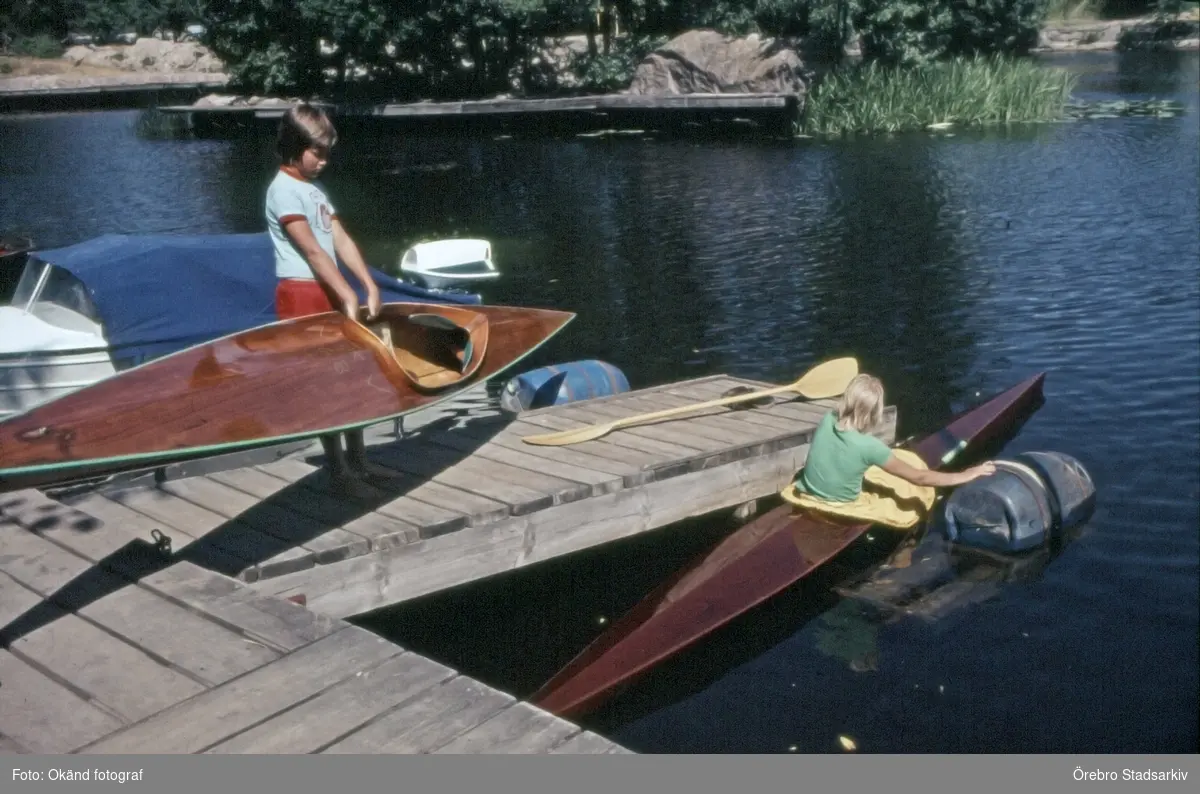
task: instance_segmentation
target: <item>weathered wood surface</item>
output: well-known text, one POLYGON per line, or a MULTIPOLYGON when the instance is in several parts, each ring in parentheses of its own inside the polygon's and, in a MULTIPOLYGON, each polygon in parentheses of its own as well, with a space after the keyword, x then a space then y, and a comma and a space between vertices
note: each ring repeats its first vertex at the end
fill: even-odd
MULTIPOLYGON (((834 400, 808 403, 783 395, 764 407, 708 409, 674 419, 622 429, 592 441, 563 448, 524 444, 521 437, 711 400, 735 386, 766 388, 771 384, 718 375, 509 416, 485 414, 454 428, 433 421, 408 437, 369 447, 374 463, 391 474, 355 498, 331 495, 320 461, 289 458, 244 468, 152 484, 128 485, 62 499, 75 512, 62 520, 84 525, 99 519, 119 525, 125 542, 148 542, 152 532, 163 532, 185 560, 247 582, 272 595, 304 595, 311 609, 339 619, 536 562, 655 529, 685 518, 732 507, 776 493, 803 463, 812 430, 834 400)), ((84 553, 110 553, 81 530, 73 540, 84 553)), ((893 440, 895 413, 890 408, 880 437, 893 440)), ((46 518, 34 508, 19 508, 30 526, 46 518)))
POLYGON ((0 753, 310 753, 338 747, 355 747, 357 752, 560 752, 624 752, 623 748, 357 627, 316 613, 294 603, 254 592, 247 585, 179 557, 203 541, 190 538, 168 554, 142 541, 145 525, 118 503, 87 499, 86 504, 106 506, 106 521, 28 490, 0 498, 0 753), (397 731, 397 715, 425 715, 397 731))
MULTIPOLYGON (((456 585, 663 526, 688 517, 735 506, 777 492, 803 463, 812 431, 834 400, 802 403, 785 399, 751 410, 710 409, 681 419, 619 430, 601 439, 567 447, 540 447, 522 443, 522 435, 579 426, 712 399, 736 385, 767 386, 722 375, 526 413, 514 421, 481 423, 450 431, 434 430, 409 444, 382 448, 375 459, 427 478, 402 498, 425 498, 425 488, 439 485, 464 495, 445 502, 473 512, 460 531, 421 534, 421 540, 255 582, 262 592, 285 596, 304 595, 311 609, 340 618, 358 614, 456 585), (472 499, 485 499, 497 508, 481 513, 465 506, 472 499), (471 455, 457 464, 451 451, 471 455), (514 485, 523 478, 528 487, 514 485)), ((890 443, 895 433, 895 410, 890 408, 879 436, 890 443)), ((383 515, 403 514, 400 507, 384 508, 383 515)))
MULTIPOLYGON (((372 116, 389 118, 406 117, 482 116, 504 114, 534 114, 550 112, 595 112, 629 110, 646 110, 659 111, 682 110, 734 111, 739 110, 787 110, 796 106, 800 98, 793 94, 723 93, 717 94, 643 95, 615 94, 535 99, 499 99, 406 103, 393 103, 362 108, 343 108, 336 111, 341 117, 372 116)), ((159 108, 161 112, 206 115, 252 115, 257 118, 272 118, 283 115, 287 108, 244 106, 205 107, 171 105, 159 108)))

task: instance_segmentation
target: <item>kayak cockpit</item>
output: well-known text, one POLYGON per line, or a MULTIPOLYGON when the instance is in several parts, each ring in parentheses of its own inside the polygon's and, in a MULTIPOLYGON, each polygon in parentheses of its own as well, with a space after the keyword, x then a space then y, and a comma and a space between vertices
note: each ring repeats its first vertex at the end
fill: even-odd
POLYGON ((362 324, 374 339, 373 344, 380 344, 409 383, 420 390, 435 391, 459 384, 471 378, 482 364, 488 347, 489 327, 486 315, 466 308, 426 305, 387 305, 379 318, 362 324))

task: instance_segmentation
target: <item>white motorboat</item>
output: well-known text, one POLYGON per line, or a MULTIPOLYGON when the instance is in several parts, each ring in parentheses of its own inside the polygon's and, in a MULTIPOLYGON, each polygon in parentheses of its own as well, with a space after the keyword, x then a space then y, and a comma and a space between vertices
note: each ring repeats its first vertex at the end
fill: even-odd
POLYGON ((475 282, 493 280, 500 275, 493 261, 490 241, 480 239, 444 239, 415 244, 404 253, 400 261, 400 271, 419 285, 435 289, 460 289, 475 282))
MULTIPOLYGON (((8 305, 0 305, 0 421, 42 403, 93 384, 124 369, 211 339, 277 321, 274 305, 276 280, 272 247, 266 233, 199 235, 106 235, 63 248, 30 252, 8 305)), ((455 291, 449 294, 408 284, 371 268, 385 301, 423 301, 437 303, 480 303, 480 295, 455 291)))
POLYGON ((116 372, 116 366, 97 312, 82 282, 68 271, 45 262, 30 260, 20 277, 10 305, 0 307, 0 420, 93 383, 116 372))

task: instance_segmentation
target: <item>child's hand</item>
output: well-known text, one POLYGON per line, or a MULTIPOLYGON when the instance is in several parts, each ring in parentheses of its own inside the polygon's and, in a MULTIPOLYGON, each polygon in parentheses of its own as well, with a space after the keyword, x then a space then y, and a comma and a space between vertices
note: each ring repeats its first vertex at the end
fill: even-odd
POLYGON ((373 319, 378 316, 381 310, 381 297, 378 289, 372 289, 368 291, 367 300, 368 300, 367 307, 368 319, 373 319))
POLYGON ((343 299, 343 313, 349 318, 357 321, 360 307, 357 295, 352 294, 343 299))
POLYGON ((976 478, 980 478, 993 475, 996 471, 995 464, 989 461, 972 468, 972 471, 976 478))

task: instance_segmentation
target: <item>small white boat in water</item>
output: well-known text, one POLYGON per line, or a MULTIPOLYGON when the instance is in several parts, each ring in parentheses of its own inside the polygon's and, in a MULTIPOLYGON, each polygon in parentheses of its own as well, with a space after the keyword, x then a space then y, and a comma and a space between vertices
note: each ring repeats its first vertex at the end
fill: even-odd
POLYGON ((400 260, 400 270, 419 285, 437 289, 456 289, 475 282, 493 280, 500 275, 493 261, 490 242, 482 239, 445 239, 416 244, 407 250, 400 260))

